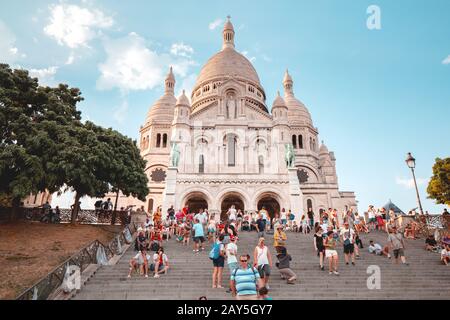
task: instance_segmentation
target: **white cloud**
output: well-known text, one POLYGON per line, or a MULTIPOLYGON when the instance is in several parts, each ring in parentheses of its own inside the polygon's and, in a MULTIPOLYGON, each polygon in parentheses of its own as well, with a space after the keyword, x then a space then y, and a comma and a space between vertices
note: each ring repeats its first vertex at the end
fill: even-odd
POLYGON ((74 63, 75 57, 73 53, 72 52, 68 58, 65 63, 66 65, 70 65, 74 63))
MULTIPOLYGON (((408 189, 412 189, 415 188, 413 178, 408 178, 406 179, 398 177, 396 179, 396 184, 400 185, 408 189)), ((421 178, 417 178, 416 180, 418 186, 426 184, 428 181, 428 179, 421 178)))
POLYGON ((176 43, 172 44, 170 51, 173 55, 185 57, 189 57, 190 58, 194 52, 193 48, 191 46, 187 45, 186 45, 182 42, 180 43, 176 43))
POLYGON ((442 64, 446 65, 450 64, 450 55, 446 57, 442 62, 442 64))
POLYGON ((3 63, 13 64, 22 58, 26 58, 26 55, 20 52, 16 45, 16 38, 14 34, 6 25, 3 21, 0 20, 0 61, 3 63))
POLYGON ((101 29, 106 29, 111 27, 114 23, 113 18, 105 15, 102 11, 94 8, 90 9, 63 3, 50 6, 50 23, 44 28, 44 32, 49 36, 57 40, 60 45, 64 45, 72 48, 76 48, 82 46, 88 46, 89 41, 97 37, 101 34, 101 29))
POLYGON ((223 24, 223 19, 221 19, 219 18, 215 20, 209 24, 209 30, 214 30, 219 26, 223 24))
POLYGON ((55 81, 54 77, 57 73, 58 67, 54 66, 52 66, 47 68, 41 69, 30 69, 29 71, 29 75, 34 78, 36 78, 35 77, 39 79, 39 84, 42 85, 52 86, 55 85, 55 81))
POLYGON ((181 78, 187 77, 190 67, 196 64, 191 58, 175 56, 168 53, 159 53, 147 47, 145 39, 135 33, 131 33, 127 36, 119 39, 108 39, 104 41, 104 45, 107 56, 106 61, 98 66, 101 74, 97 82, 97 88, 101 90, 110 90, 114 88, 118 88, 124 93, 134 90, 143 90, 152 89, 157 86, 162 84, 170 66, 173 66, 174 73, 181 78))

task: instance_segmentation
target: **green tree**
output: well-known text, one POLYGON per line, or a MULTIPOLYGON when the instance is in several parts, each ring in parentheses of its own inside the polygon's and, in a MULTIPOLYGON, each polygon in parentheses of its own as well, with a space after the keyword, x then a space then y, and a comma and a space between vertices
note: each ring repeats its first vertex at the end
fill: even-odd
POLYGON ((22 199, 28 194, 48 190, 52 192, 60 189, 62 182, 60 178, 51 174, 53 170, 48 170, 55 165, 56 154, 62 147, 58 138, 65 128, 80 121, 80 112, 76 110, 76 104, 82 100, 80 89, 70 88, 66 85, 60 85, 56 88, 42 87, 38 85, 38 79, 30 77, 26 70, 12 70, 7 64, 0 64, 0 193, 10 196, 13 209, 13 219, 22 199))
POLYGON ((437 204, 445 204, 450 207, 450 158, 441 159, 437 158, 435 163, 433 167, 433 176, 430 181, 427 190, 430 199, 435 199, 437 204))
POLYGON ((127 137, 112 129, 104 129, 87 122, 86 126, 95 131, 100 142, 108 145, 109 150, 105 150, 108 159, 105 170, 100 173, 101 178, 109 183, 111 191, 116 193, 116 197, 115 202, 112 221, 115 225, 118 199, 120 192, 127 196, 132 196, 144 202, 149 192, 148 185, 148 180, 145 171, 146 162, 141 156, 135 141, 127 137))
POLYGON ((107 143, 99 141, 97 134, 91 127, 93 124, 88 123, 85 125, 69 126, 62 139, 64 146, 57 155, 56 164, 52 169, 52 175, 57 176, 64 182, 65 186, 60 192, 71 190, 75 192, 74 206, 72 211, 71 222, 75 223, 78 215, 80 199, 85 196, 94 197, 103 197, 109 190, 109 184, 104 178, 109 170, 109 156, 110 148, 107 143))

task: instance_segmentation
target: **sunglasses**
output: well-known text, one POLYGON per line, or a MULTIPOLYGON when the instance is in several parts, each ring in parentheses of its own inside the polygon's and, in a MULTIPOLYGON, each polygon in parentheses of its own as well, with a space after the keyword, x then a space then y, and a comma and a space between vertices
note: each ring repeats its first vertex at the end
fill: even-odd
POLYGON ((249 260, 241 260, 239 261, 244 263, 248 261, 249 260))

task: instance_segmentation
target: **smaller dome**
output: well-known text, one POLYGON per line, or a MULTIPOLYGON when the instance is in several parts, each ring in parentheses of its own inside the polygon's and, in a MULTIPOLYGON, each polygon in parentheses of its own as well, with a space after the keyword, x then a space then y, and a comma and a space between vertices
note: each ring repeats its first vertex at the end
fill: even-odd
POLYGON ((281 97, 279 92, 278 91, 277 96, 274 101, 272 107, 272 109, 279 107, 282 107, 287 108, 286 104, 283 98, 281 97))
POLYGON ((327 147, 324 143, 323 140, 319 150, 319 155, 322 156, 326 156, 324 155, 328 156, 329 155, 329 151, 327 147))
POLYGON ((185 94, 185 90, 184 89, 182 93, 179 97, 176 103, 176 105, 185 106, 190 106, 190 104, 189 100, 185 94))
POLYGON ((224 31, 226 30, 230 30, 234 31, 234 28, 232 23, 231 22, 231 17, 229 16, 228 15, 226 23, 224 25, 224 31))
POLYGON ((286 95, 285 98, 286 104, 288 108, 288 114, 289 122, 293 124, 302 124, 306 122, 306 124, 313 125, 312 119, 310 114, 304 104, 297 99, 292 95, 286 95))
POLYGON ((177 99, 171 93, 167 93, 160 98, 160 99, 156 101, 150 109, 147 115, 146 123, 153 122, 166 123, 170 123, 173 121, 174 113, 174 108, 177 102, 177 99))

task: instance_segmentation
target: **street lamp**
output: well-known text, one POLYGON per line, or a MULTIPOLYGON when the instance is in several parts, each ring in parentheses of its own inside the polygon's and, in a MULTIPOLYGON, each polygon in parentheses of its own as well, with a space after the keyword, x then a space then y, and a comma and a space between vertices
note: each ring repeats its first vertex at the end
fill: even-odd
POLYGON ((420 214, 423 215, 423 211, 419 193, 415 175, 415 171, 414 171, 416 163, 415 161, 416 159, 410 154, 412 153, 408 153, 407 157, 405 161, 408 167, 411 169, 415 186, 417 199, 419 206, 420 214))

